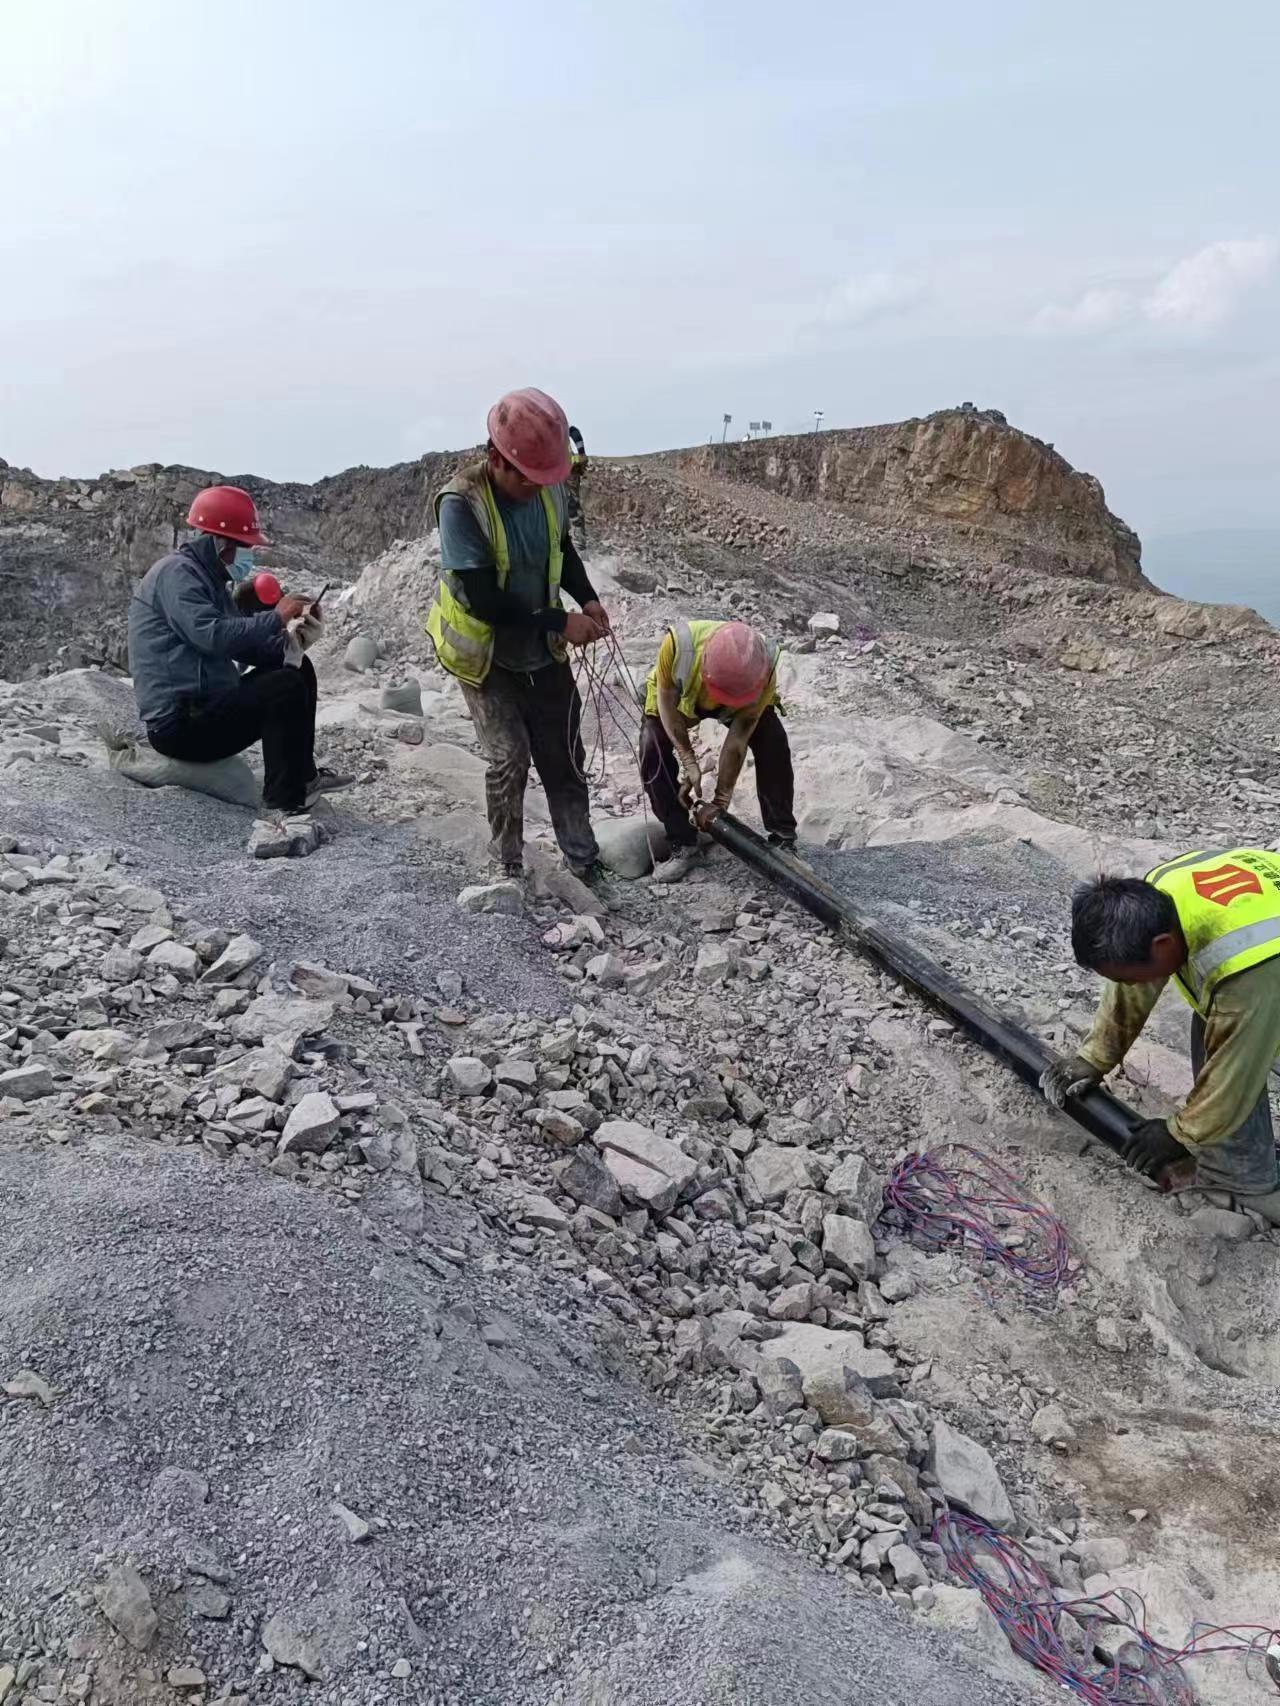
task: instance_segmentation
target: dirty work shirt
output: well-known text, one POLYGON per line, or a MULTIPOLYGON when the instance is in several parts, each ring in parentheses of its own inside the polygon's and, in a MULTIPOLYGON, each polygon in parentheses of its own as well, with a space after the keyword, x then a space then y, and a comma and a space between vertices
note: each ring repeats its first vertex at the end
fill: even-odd
MULTIPOLYGON (((1204 1062, 1185 1104, 1168 1121, 1171 1134, 1192 1152, 1221 1145, 1243 1126, 1267 1090, 1270 1070, 1280 1051, 1280 958, 1273 958, 1227 979, 1217 987, 1203 1031, 1204 1062)), ((1107 982, 1089 1036, 1079 1053, 1104 1074, 1119 1064, 1143 1028, 1165 985, 1163 981, 1138 986, 1107 982)))
MULTIPOLYGON (((530 615, 546 607, 548 600, 547 576, 549 545, 546 514, 540 496, 523 503, 512 503, 495 490, 495 502, 506 535, 510 567, 504 593, 530 615)), ((457 573, 464 582, 467 571, 496 570, 494 551, 463 496, 449 493, 441 501, 439 515, 441 562, 443 570, 457 573)), ((494 662, 507 670, 526 673, 542 669, 553 661, 546 633, 535 627, 524 628, 499 624, 495 626, 494 662)))

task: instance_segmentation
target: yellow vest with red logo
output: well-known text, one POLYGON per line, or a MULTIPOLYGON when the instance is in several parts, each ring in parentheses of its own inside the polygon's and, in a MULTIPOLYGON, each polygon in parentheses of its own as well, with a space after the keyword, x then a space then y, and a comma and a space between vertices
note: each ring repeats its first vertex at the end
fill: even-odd
POLYGON ((1280 954, 1280 855, 1259 848, 1235 848, 1226 850, 1193 852, 1154 868, 1145 879, 1173 899, 1188 952, 1187 961, 1173 979, 1180 993, 1203 1017, 1208 1015, 1214 992, 1224 980, 1280 954))

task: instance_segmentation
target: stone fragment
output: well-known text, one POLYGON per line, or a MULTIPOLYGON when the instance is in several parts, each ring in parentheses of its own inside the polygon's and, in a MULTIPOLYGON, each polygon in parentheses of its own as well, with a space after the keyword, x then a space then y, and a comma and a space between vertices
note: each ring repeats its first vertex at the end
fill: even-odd
POLYGON ((602 1123, 594 1133, 593 1140, 601 1152, 614 1151, 627 1156, 664 1175, 674 1183, 679 1194, 697 1178, 697 1164, 674 1143, 658 1136, 638 1121, 610 1120, 602 1123))
POLYGON ((796 1321, 807 1321, 813 1307, 813 1285, 809 1282, 801 1282, 783 1289, 770 1301, 768 1315, 771 1320, 796 1321))
POLYGON ((139 1651, 145 1651, 157 1633, 158 1621, 145 1581, 130 1564, 116 1564, 109 1569, 104 1581, 94 1587, 94 1596, 103 1614, 129 1644, 139 1651))
POLYGON ((302 997, 268 993, 253 1000, 245 1011, 231 1020, 231 1033, 236 1040, 246 1043, 272 1043, 278 1052, 290 1059, 294 1057, 303 1040, 320 1035, 333 1021, 335 1010, 333 1002, 310 1001, 302 997))
POLYGON ((622 1215, 623 1205, 617 1182, 593 1152, 583 1146, 564 1159, 553 1164, 552 1171, 561 1189, 577 1202, 616 1219, 622 1215))
MULTIPOLYGON (((794 1361, 801 1371, 807 1396, 830 1426, 845 1423, 856 1425, 869 1414, 864 1400, 867 1392, 874 1396, 889 1396, 898 1390, 898 1366, 886 1351, 867 1347, 860 1332, 801 1323, 790 1323, 761 1349, 763 1357, 784 1356, 794 1361)), ((902 1441, 894 1434, 895 1449, 902 1441)))
POLYGON ((35 1370, 23 1369, 5 1384, 4 1391, 7 1396, 14 1399, 35 1399, 47 1407, 53 1405, 54 1399, 52 1390, 46 1381, 35 1370))
POLYGON ((786 1358, 778 1357, 761 1361, 755 1371, 755 1377, 761 1400, 768 1414, 776 1420, 792 1411, 803 1408, 805 1400, 801 1372, 795 1363, 786 1358))
POLYGON ((492 883, 466 886, 458 894, 457 903, 462 910, 469 912, 514 915, 520 914, 524 908, 524 893, 521 883, 514 879, 505 879, 492 883))
POLYGON ((481 1096, 488 1091, 493 1081, 490 1069, 482 1060, 472 1056, 454 1056, 446 1063, 445 1074, 448 1085, 457 1095, 468 1097, 481 1096))
POLYGON ((883 1276, 878 1287, 880 1294, 887 1303, 894 1304, 907 1300, 916 1293, 916 1282, 913 1276, 904 1270, 891 1270, 883 1276))
POLYGON ((1015 1656, 999 1624, 976 1590, 943 1583, 933 1583, 935 1599, 932 1607, 923 1613, 928 1624, 959 1636, 970 1649, 982 1669, 992 1676, 1009 1683, 1020 1691, 1026 1690, 1027 1669, 1015 1656))
POLYGON ((857 1433, 848 1427, 831 1427, 825 1429, 819 1437, 814 1448, 815 1455, 822 1461, 835 1464, 856 1460, 861 1455, 857 1433))
POLYGON ((904 1544, 897 1544, 889 1551, 887 1561, 898 1586, 909 1591, 930 1585, 931 1578, 924 1563, 910 1547, 904 1544))
POLYGON ((1121 1537, 1099 1537, 1082 1542, 1079 1546, 1079 1564, 1082 1575, 1086 1578, 1099 1574, 1109 1574, 1121 1568, 1129 1562, 1131 1555, 1129 1543, 1121 1537))
POLYGON ((224 950, 203 973, 201 982, 214 987, 222 987, 230 984, 260 961, 264 952, 262 945, 246 934, 240 934, 233 937, 224 950))
POLYGON ((873 1278, 877 1260, 874 1240, 866 1222, 839 1214, 829 1214, 824 1217, 822 1252, 826 1264, 856 1280, 873 1278))
POLYGON ((644 1164, 617 1150, 610 1149, 604 1153, 605 1164, 615 1181, 624 1200, 640 1204, 656 1216, 663 1217, 671 1213, 679 1196, 679 1186, 668 1175, 644 1164))
POLYGON ((843 1157, 827 1177, 824 1188, 827 1194, 835 1199, 838 1212, 849 1217, 871 1223, 879 1216, 883 1200, 883 1187, 881 1181, 861 1156, 851 1154, 843 1157))
POLYGON ((391 1676, 397 1680, 407 1680, 412 1674, 412 1664, 407 1658, 401 1657, 395 1661, 391 1668, 391 1676))
POLYGON ((288 1613, 281 1612, 273 1615, 263 1627, 261 1637, 264 1647, 276 1663, 300 1670, 312 1680, 322 1680, 321 1652, 316 1631, 302 1625, 288 1613))
POLYGON ((714 986, 725 982, 733 973, 741 956, 737 945, 727 941, 704 941, 699 948, 694 969, 694 975, 697 981, 705 985, 714 986))
POLYGON ((836 635, 840 630, 840 618, 836 612, 815 612, 808 620, 807 625, 810 633, 820 637, 836 635))
POLYGON ((1201 1236, 1216 1238, 1229 1242, 1239 1242, 1250 1238, 1254 1226, 1248 1216, 1211 1205, 1195 1210, 1190 1217, 1190 1223, 1201 1236))
POLYGON ((533 1225, 556 1231, 564 1230, 569 1225, 568 1216, 547 1197, 536 1194, 530 1194, 522 1199, 518 1211, 518 1218, 533 1225))
POLYGON ((289 983, 304 996, 312 999, 338 1001, 344 1000, 348 994, 348 979, 346 975, 312 962, 298 961, 293 966, 289 974, 289 983))
POLYGON ((939 1417, 935 1423, 927 1463, 948 1501, 1002 1531, 1012 1531, 1016 1519, 1006 1491, 989 1453, 980 1445, 939 1417))
POLYGON ((1038 1409, 1032 1417, 1030 1425, 1033 1437, 1042 1444, 1049 1445, 1065 1444, 1075 1440, 1076 1435, 1061 1404, 1052 1402, 1038 1409))
POLYGON ((177 1665, 169 1667, 166 1673, 166 1680, 171 1687, 184 1691, 202 1690, 206 1685, 206 1675, 200 1667, 192 1665, 177 1665))
POLYGON ((1128 1352, 1131 1343, 1132 1331, 1128 1324, 1115 1317, 1099 1316, 1094 1327, 1095 1337, 1100 1347, 1117 1352, 1128 1352))
POLYGON ((187 1602, 194 1615, 213 1621, 223 1621, 229 1616, 232 1602, 230 1594, 223 1588, 211 1582, 202 1581, 192 1585, 187 1591, 187 1602))
POLYGON ((305 857, 319 848, 322 838, 318 825, 306 813, 294 816, 266 818, 255 820, 246 849, 251 858, 257 859, 305 857))
POLYGON ((532 1091, 537 1088, 538 1077, 537 1066, 531 1061, 519 1058, 511 1058, 499 1062, 495 1068, 493 1075, 498 1083, 526 1091, 532 1091))
POLYGON ((745 1178, 760 1200, 766 1204, 781 1200, 790 1190, 814 1187, 815 1171, 811 1152, 803 1147, 792 1147, 763 1142, 756 1145, 748 1157, 744 1169, 745 1178))
POLYGON ((357 1544, 367 1540, 372 1532, 371 1525, 338 1500, 330 1503, 330 1511, 341 1523, 351 1543, 357 1544))
POLYGON ((289 1114, 279 1146, 280 1152, 324 1154, 338 1135, 341 1114, 327 1092, 309 1092, 300 1098, 289 1114))
POLYGON ((0 1098, 9 1098, 22 1102, 38 1100, 53 1094, 55 1086, 52 1074, 46 1066, 32 1063, 0 1073, 0 1098))
POLYGON ((150 966, 169 973, 181 982, 194 982, 200 974, 202 968, 199 956, 193 948, 181 945, 172 939, 159 944, 147 956, 147 961, 150 966))
POLYGON ((589 958, 585 968, 587 978, 605 988, 616 988, 621 986, 624 981, 626 965, 619 953, 607 952, 589 958))

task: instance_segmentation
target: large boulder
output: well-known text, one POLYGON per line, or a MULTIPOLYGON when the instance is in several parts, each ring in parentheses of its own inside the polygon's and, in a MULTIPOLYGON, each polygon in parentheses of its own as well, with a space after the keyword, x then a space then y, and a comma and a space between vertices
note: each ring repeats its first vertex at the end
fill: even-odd
POLYGON ((804 1147, 783 1146, 765 1142, 757 1145, 748 1157, 744 1171, 745 1182, 761 1203, 767 1204, 779 1201, 792 1189, 811 1188, 819 1181, 816 1160, 811 1151, 804 1147))
POLYGON ((206 795, 255 811, 260 804, 260 788, 257 776, 243 757, 238 755, 205 765, 167 758, 146 746, 131 744, 108 749, 109 767, 131 780, 149 788, 178 787, 206 795))
POLYGON ((853 1418, 837 1413, 838 1405, 833 1397, 828 1403, 829 1414, 823 1412, 817 1393, 841 1393, 847 1388, 846 1369, 864 1383, 872 1396, 886 1396, 898 1390, 898 1369, 893 1357, 883 1350, 867 1348, 861 1332, 828 1328, 805 1323, 788 1323, 778 1336, 763 1344, 761 1358, 786 1357, 800 1370, 806 1396, 823 1414, 823 1419, 833 1425, 853 1418))
POLYGON ((948 1501, 999 1530, 1012 1531, 1016 1523, 1014 1511, 993 1460, 981 1445, 940 1418, 936 1421, 927 1463, 948 1501))

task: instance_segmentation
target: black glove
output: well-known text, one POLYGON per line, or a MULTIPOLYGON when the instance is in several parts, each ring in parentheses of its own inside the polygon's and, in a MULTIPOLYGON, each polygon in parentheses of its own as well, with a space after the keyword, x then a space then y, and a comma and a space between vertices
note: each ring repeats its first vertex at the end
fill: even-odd
POLYGON ((1169 1164, 1190 1158, 1188 1150, 1172 1136, 1165 1121, 1158 1119, 1148 1119, 1134 1127, 1121 1153, 1126 1163, 1147 1177, 1156 1178, 1169 1164))

